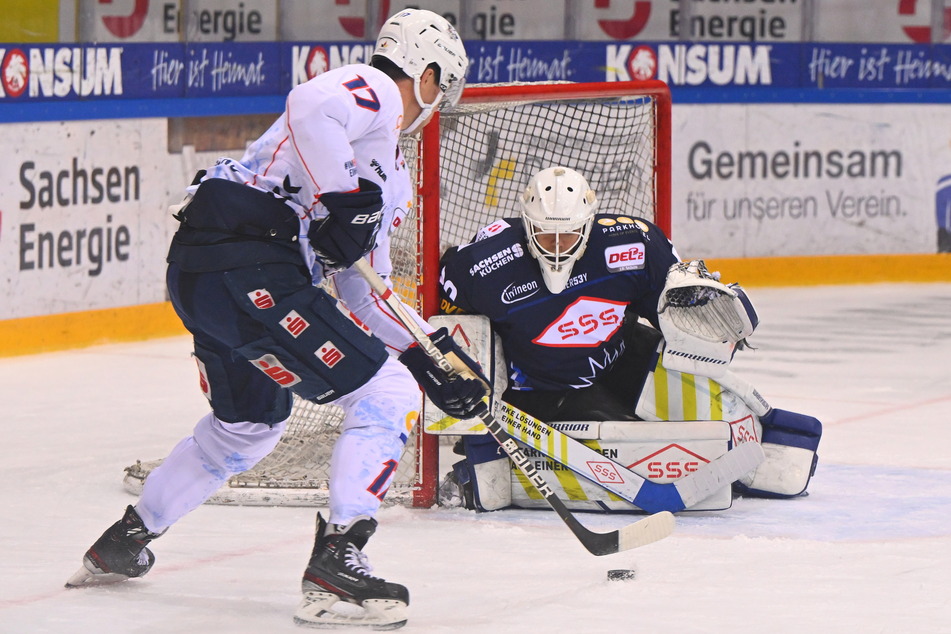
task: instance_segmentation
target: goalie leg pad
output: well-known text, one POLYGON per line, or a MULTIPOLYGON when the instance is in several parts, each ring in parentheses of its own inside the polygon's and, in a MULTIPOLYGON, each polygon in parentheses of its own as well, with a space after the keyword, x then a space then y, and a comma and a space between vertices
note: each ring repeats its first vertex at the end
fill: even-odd
MULTIPOLYGON (((335 299, 300 276, 290 278, 291 284, 282 284, 283 277, 265 269, 266 266, 233 270, 224 274, 227 285, 234 299, 246 314, 263 326, 264 336, 237 349, 240 354, 282 387, 289 388, 304 398, 319 403, 326 403, 352 391, 362 385, 378 371, 388 357, 383 343, 344 314, 335 299)), ((271 269, 287 265, 270 265, 271 269)))
POLYGON ((816 468, 818 459, 817 450, 822 432, 821 422, 816 418, 780 409, 774 409, 760 419, 762 426, 762 445, 767 459, 750 475, 734 484, 734 490, 737 494, 750 497, 789 498, 798 496, 804 493, 816 468))
POLYGON ((453 468, 457 480, 465 493, 464 497, 467 503, 471 497, 473 508, 482 511, 492 511, 510 506, 512 502, 511 475, 511 467, 507 456, 491 435, 482 436, 462 436, 463 446, 466 459, 455 464, 453 468))

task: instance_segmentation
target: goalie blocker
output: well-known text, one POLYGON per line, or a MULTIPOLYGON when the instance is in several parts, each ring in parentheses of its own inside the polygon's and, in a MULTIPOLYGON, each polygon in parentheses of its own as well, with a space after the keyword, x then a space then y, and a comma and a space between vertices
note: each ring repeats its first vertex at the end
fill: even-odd
MULTIPOLYGON (((752 441, 762 443, 767 460, 732 487, 736 493, 751 496, 783 498, 804 494, 815 468, 822 424, 815 418, 774 408, 760 418, 739 396, 714 380, 665 368, 662 342, 642 388, 636 411, 642 421, 586 421, 554 424, 564 433, 576 438, 605 455, 605 468, 610 469, 610 459, 653 481, 670 482, 727 452, 735 444, 752 441)), ((543 500, 536 500, 497 445, 486 435, 479 419, 458 420, 448 417, 427 400, 423 412, 424 429, 427 433, 461 435, 466 459, 455 464, 450 480, 460 485, 466 507, 492 511, 512 505, 525 508, 544 508, 543 500)), ((499 339, 492 332, 488 318, 481 316, 435 316, 429 321, 435 326, 446 326, 461 347, 483 366, 495 386, 494 396, 505 392, 505 367, 499 339)), ((535 467, 573 510, 632 511, 637 507, 528 448, 525 453, 535 461, 535 467)), ((723 510, 731 506, 732 495, 729 485, 687 510, 723 510)), ((454 487, 445 486, 441 496, 444 503, 454 487)))

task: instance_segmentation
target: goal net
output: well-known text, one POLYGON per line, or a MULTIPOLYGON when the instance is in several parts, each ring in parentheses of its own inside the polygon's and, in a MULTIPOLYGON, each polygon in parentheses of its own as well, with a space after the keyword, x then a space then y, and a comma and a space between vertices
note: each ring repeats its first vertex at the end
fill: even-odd
MULTIPOLYGON (((636 216, 652 220, 670 235, 670 96, 666 85, 658 81, 579 84, 571 83, 467 86, 459 106, 442 110, 420 136, 403 139, 403 151, 417 185, 417 204, 392 239, 394 290, 426 317, 438 311, 438 260, 445 248, 470 241, 479 228, 500 217, 517 217, 516 199, 536 171, 555 165, 570 167, 584 175, 599 197, 599 213, 636 216)), ((293 412, 278 446, 254 468, 231 478, 208 502, 223 504, 327 506, 330 457, 343 416, 339 406, 314 404, 295 397, 293 412)), ((386 497, 386 503, 428 507, 435 503, 440 470, 438 437, 413 431, 386 497)), ((140 493, 146 475, 161 462, 154 460, 127 467, 123 485, 132 493, 140 493)))

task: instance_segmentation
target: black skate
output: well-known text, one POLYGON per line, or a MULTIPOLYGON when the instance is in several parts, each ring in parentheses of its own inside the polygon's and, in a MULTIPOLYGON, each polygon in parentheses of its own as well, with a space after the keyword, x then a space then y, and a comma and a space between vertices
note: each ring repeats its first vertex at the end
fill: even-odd
POLYGON ((391 583, 369 574, 371 569, 362 549, 376 529, 377 521, 365 516, 358 517, 345 526, 334 524, 330 525, 318 514, 316 542, 302 581, 303 599, 294 616, 295 624, 315 628, 363 627, 376 630, 387 630, 400 628, 407 622, 406 611, 409 602, 408 589, 400 584, 391 583))
POLYGON ((144 576, 151 568, 155 560, 153 553, 146 547, 148 543, 161 535, 148 531, 135 509, 130 504, 121 520, 112 525, 92 546, 84 555, 83 565, 66 583, 67 588, 116 583, 132 578, 144 576))

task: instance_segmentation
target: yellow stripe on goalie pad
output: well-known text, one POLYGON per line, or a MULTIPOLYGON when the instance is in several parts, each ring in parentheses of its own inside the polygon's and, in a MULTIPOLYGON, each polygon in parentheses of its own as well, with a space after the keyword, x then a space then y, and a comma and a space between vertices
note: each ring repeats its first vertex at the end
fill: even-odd
MULTIPOLYGON (((572 501, 587 501, 591 499, 582 485, 583 479, 566 467, 560 465, 556 467, 554 462, 546 458, 541 465, 537 459, 533 460, 533 465, 543 477, 559 498, 572 501), (554 472, 554 478, 549 477, 554 472)), ((532 500, 543 500, 542 496, 518 468, 512 463, 513 478, 523 489, 527 497, 532 500)), ((596 488, 600 499, 606 499, 613 502, 620 502, 624 499, 615 494, 592 485, 587 486, 596 488)), ((593 445, 586 442, 589 446, 597 450, 597 442, 593 445)))
POLYGON ((644 420, 655 421, 681 420, 686 421, 709 420, 723 420, 722 386, 713 379, 690 374, 667 370, 663 367, 661 354, 654 369, 648 376, 636 409, 636 414, 644 420))

